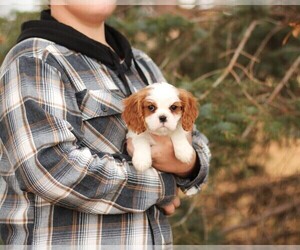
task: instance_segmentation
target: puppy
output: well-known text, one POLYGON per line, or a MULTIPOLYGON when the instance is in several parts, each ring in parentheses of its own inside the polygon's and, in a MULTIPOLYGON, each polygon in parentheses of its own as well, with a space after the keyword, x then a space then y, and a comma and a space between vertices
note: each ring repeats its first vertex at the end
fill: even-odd
POLYGON ((132 138, 134 149, 132 160, 134 167, 139 171, 143 171, 151 167, 152 163, 151 152, 151 145, 153 145, 153 141, 151 138, 151 134, 163 136, 170 136, 172 141, 176 158, 185 163, 191 162, 194 150, 187 139, 187 133, 192 130, 195 121, 198 115, 197 102, 195 97, 189 92, 182 89, 178 89, 167 83, 155 83, 133 94, 124 100, 124 109, 122 117, 128 127, 128 131, 127 138, 132 138))

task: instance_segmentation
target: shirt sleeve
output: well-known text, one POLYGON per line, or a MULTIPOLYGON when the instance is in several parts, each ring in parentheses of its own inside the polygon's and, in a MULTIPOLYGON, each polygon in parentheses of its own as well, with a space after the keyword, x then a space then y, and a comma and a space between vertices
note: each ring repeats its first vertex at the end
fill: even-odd
POLYGON ((80 111, 77 106, 75 97, 73 92, 66 88, 58 70, 39 59, 23 56, 13 61, 0 79, 0 134, 4 149, 9 157, 8 166, 3 167, 14 173, 22 191, 32 193, 53 204, 87 213, 104 214, 114 214, 144 211, 155 204, 162 205, 168 203, 175 197, 176 191, 175 179, 171 174, 160 173, 153 169, 140 173, 136 172, 131 163, 125 160, 119 160, 108 154, 99 155, 91 154, 89 148, 80 146, 78 139, 76 124, 80 124, 80 111))
POLYGON ((205 135, 204 135, 198 131, 195 125, 194 126, 192 134, 192 145, 195 150, 197 155, 197 159, 196 164, 199 164, 196 166, 197 172, 193 174, 192 178, 182 178, 176 177, 176 180, 177 184, 185 194, 189 195, 193 195, 197 193, 201 190, 201 186, 207 181, 209 170, 209 166, 211 157, 211 153, 208 146, 209 142, 205 135))

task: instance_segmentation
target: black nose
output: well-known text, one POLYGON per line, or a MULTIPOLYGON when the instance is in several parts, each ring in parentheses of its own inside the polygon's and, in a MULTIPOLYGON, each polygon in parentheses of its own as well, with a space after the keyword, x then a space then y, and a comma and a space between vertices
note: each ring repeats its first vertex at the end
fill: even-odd
POLYGON ((163 123, 167 121, 167 117, 163 115, 158 117, 160 118, 159 119, 161 123, 163 123))

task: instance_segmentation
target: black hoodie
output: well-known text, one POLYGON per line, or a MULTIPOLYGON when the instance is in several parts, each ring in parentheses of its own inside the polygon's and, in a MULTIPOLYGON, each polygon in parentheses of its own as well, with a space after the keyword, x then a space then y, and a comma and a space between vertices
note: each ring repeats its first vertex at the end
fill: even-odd
POLYGON ((120 33, 105 23, 105 36, 107 43, 114 49, 112 50, 107 46, 90 38, 76 30, 70 26, 61 23, 51 16, 50 10, 45 10, 41 12, 41 19, 30 21, 23 23, 20 35, 18 39, 18 43, 26 39, 36 37, 46 39, 66 47, 72 50, 83 54, 94 59, 98 60, 103 64, 115 71, 123 83, 128 95, 131 93, 128 83, 124 74, 126 70, 130 67, 133 62, 141 78, 146 85, 148 85, 147 79, 134 59, 131 46, 127 39, 120 33))

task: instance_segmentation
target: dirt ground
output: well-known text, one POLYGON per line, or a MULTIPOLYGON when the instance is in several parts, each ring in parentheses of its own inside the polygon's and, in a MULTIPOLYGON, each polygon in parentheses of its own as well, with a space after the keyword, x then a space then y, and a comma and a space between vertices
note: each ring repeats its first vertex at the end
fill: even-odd
MULTIPOLYGON (((285 145, 278 145, 278 143, 272 143, 268 149, 265 156, 261 156, 256 158, 257 159, 252 158, 252 161, 257 163, 265 167, 265 171, 272 177, 284 177, 289 176, 295 174, 300 174, 300 139, 295 144, 285 145)), ((260 154, 258 153, 264 150, 258 145, 254 150, 254 155, 260 154)))

